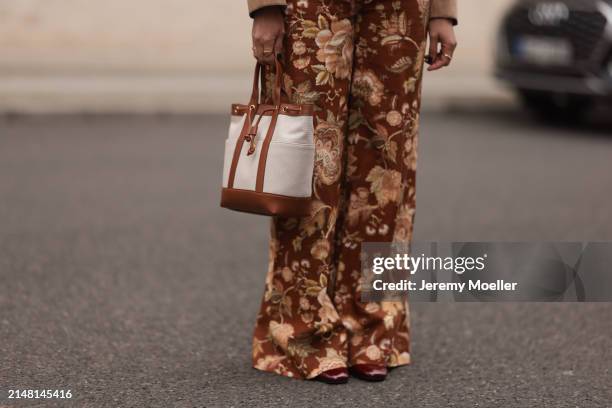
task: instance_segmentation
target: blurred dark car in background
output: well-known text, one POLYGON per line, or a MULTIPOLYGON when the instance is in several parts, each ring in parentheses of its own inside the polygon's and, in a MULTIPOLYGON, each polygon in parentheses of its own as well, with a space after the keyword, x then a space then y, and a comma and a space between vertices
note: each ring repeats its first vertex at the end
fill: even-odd
POLYGON ((612 0, 519 0, 511 7, 503 18, 497 44, 495 76, 515 88, 527 108, 548 119, 576 119, 581 117, 598 101, 609 102, 612 98, 612 0))

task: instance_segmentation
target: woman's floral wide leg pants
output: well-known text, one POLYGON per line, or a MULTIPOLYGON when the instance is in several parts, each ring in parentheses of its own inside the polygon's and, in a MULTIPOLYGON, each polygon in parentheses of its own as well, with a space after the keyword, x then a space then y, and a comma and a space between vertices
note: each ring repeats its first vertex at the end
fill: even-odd
POLYGON ((258 369, 296 378, 312 378, 326 370, 363 363, 372 363, 391 367, 410 363, 410 340, 407 304, 400 302, 362 303, 360 299, 360 246, 362 242, 411 241, 415 208, 415 179, 422 70, 426 45, 426 30, 430 0, 289 0, 286 12, 285 71, 282 84, 294 102, 316 104, 315 133, 316 155, 313 185, 314 203, 310 217, 301 218, 276 218, 272 219, 268 269, 264 298, 258 315, 253 342, 253 364, 258 369))

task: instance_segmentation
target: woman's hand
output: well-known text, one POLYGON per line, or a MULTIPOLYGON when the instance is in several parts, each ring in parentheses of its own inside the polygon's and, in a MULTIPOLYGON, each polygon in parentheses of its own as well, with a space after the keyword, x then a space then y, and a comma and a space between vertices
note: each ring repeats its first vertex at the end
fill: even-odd
POLYGON ((256 11, 253 17, 252 39, 253 43, 253 53, 255 57, 259 62, 267 64, 274 64, 276 56, 282 52, 285 29, 284 26, 284 15, 281 7, 275 6, 269 6, 256 11))
POLYGON ((431 59, 430 66, 428 67, 428 71, 435 71, 447 66, 451 63, 454 52, 457 46, 457 43, 452 22, 450 20, 443 18, 430 19, 428 30, 430 43, 429 55, 431 59))

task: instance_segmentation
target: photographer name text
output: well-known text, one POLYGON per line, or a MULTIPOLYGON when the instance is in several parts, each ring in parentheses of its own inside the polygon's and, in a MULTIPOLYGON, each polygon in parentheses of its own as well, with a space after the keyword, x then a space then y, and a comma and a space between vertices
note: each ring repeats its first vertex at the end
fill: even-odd
POLYGON ((518 284, 517 282, 507 282, 503 280, 498 280, 494 282, 483 282, 480 280, 464 282, 430 282, 422 279, 420 283, 408 280, 403 280, 399 282, 385 282, 382 280, 375 280, 372 285, 373 289, 377 291, 449 291, 462 293, 465 289, 479 291, 515 291, 518 284))

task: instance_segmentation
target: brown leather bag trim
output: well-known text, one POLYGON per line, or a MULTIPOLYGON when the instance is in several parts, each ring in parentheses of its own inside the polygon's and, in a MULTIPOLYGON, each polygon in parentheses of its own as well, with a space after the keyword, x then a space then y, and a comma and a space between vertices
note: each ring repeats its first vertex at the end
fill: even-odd
POLYGON ((263 188, 266 168, 266 163, 270 144, 273 137, 276 125, 278 118, 278 111, 274 111, 270 124, 261 148, 257 172, 256 181, 256 186, 255 190, 258 192, 263 192, 263 188))
MULTIPOLYGON (((310 104, 306 104, 302 105, 298 104, 288 104, 284 103, 280 105, 280 114, 288 116, 312 116, 314 111, 314 106, 310 104)), ((231 115, 240 116, 247 113, 249 109, 249 105, 239 104, 232 104, 231 115)), ((257 115, 261 115, 268 116, 272 115, 271 110, 275 108, 275 105, 264 104, 258 106, 257 115)))
POLYGON ((221 207, 243 212, 277 216, 294 217, 302 217, 310 215, 312 201, 310 197, 300 198, 253 191, 240 189, 227 188, 223 188, 221 196, 221 207))
POLYGON ((235 176, 238 163, 242 151, 243 143, 244 145, 245 136, 248 131, 250 127, 250 115, 245 113, 245 118, 242 130, 236 142, 234 149, 228 180, 228 188, 232 188, 234 184, 235 176))

